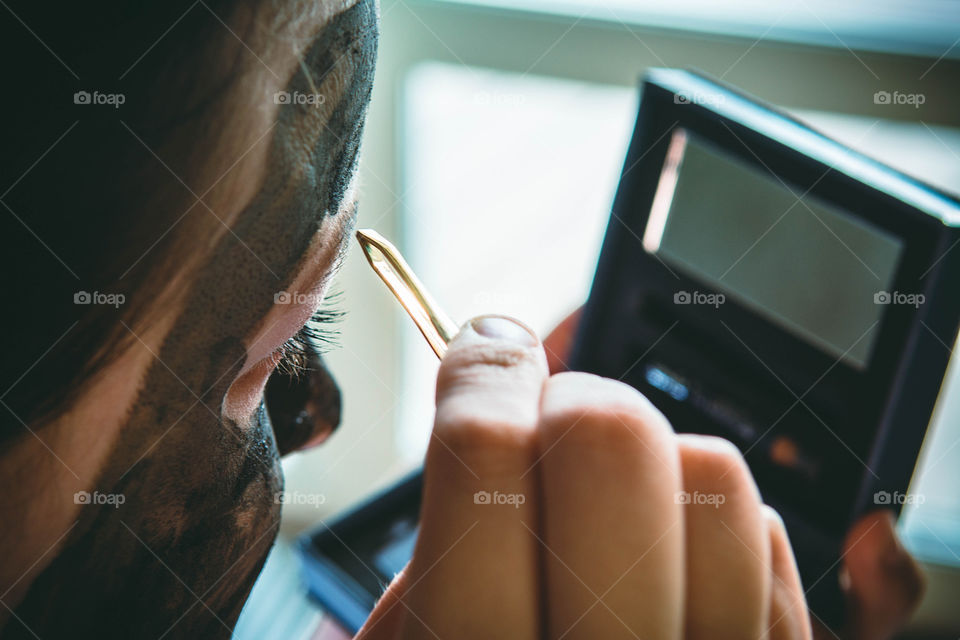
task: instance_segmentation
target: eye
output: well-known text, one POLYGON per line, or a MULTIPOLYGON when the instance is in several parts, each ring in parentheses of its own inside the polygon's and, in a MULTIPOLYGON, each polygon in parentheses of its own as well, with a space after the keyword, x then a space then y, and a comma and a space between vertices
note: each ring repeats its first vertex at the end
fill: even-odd
POLYGON ((321 306, 295 335, 288 339, 276 352, 278 359, 277 370, 290 376, 294 377, 304 372, 308 367, 308 357, 311 352, 325 353, 338 346, 339 332, 335 324, 343 319, 345 312, 338 307, 341 294, 337 292, 325 297, 321 306))

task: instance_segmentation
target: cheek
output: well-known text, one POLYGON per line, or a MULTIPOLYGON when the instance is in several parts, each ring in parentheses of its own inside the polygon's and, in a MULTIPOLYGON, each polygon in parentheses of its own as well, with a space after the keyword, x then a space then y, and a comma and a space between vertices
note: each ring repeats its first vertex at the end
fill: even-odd
POLYGON ((261 500, 269 497, 272 509, 279 511, 280 502, 278 493, 282 490, 282 468, 279 461, 280 458, 273 430, 268 419, 265 408, 261 403, 246 425, 237 425, 228 420, 224 427, 233 435, 237 436, 236 455, 241 456, 232 493, 240 499, 243 505, 252 504, 258 507, 261 500))
POLYGON ((282 475, 274 436, 264 413, 254 408, 241 422, 224 416, 219 405, 226 392, 228 381, 237 375, 243 358, 243 347, 239 341, 228 341, 200 356, 174 358, 172 352, 166 360, 177 374, 163 366, 153 366, 101 479, 104 485, 117 487, 128 496, 126 507, 145 519, 146 525, 158 527, 151 533, 169 544, 180 544, 175 533, 188 531, 199 540, 204 535, 213 540, 220 536, 242 535, 238 525, 249 525, 251 513, 259 514, 257 520, 269 522, 273 512, 279 510, 275 495, 282 489, 282 475), (151 516, 151 512, 168 514, 169 518, 151 516))
MULTIPOLYGON (((84 505, 67 544, 32 586, 16 613, 43 637, 95 637, 116 635, 118 629, 135 629, 138 637, 159 637, 169 630, 172 619, 183 616, 177 626, 196 631, 191 637, 222 636, 222 625, 210 612, 232 625, 277 533, 281 506, 279 496, 283 483, 276 444, 264 412, 255 412, 243 425, 220 417, 207 406, 211 398, 222 397, 225 385, 207 384, 209 393, 197 393, 202 402, 164 367, 154 367, 96 485, 97 492, 124 497, 121 505, 84 505), (98 577, 96 590, 90 591, 90 576, 98 577), (198 606, 195 594, 202 595, 204 606, 198 606)), ((198 387, 224 363, 236 359, 235 349, 226 349, 210 367, 182 380, 198 387)))
MULTIPOLYGON (((211 536, 222 535, 221 527, 227 527, 231 512, 246 512, 252 509, 265 513, 274 509, 275 494, 282 489, 281 467, 274 435, 262 406, 253 407, 241 421, 227 418, 215 403, 225 392, 226 382, 215 383, 204 393, 195 393, 168 374, 155 369, 152 383, 144 389, 143 400, 135 409, 109 471, 122 473, 118 480, 138 494, 138 499, 134 504, 146 507, 165 504, 184 509, 184 520, 197 528, 208 527, 211 536)), ((235 362, 237 347, 224 349, 214 359, 220 362, 235 362)), ((214 362, 205 378, 222 369, 214 362)))

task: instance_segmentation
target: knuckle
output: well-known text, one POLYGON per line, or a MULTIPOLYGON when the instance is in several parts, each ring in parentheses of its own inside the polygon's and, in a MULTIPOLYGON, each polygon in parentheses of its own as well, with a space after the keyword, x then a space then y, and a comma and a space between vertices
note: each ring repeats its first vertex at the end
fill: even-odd
POLYGON ((512 467, 518 455, 528 456, 532 448, 533 428, 524 424, 473 410, 456 404, 447 404, 438 409, 433 437, 446 451, 475 472, 495 472, 499 469, 512 467))
POLYGON ((681 454, 685 480, 693 485, 723 489, 733 493, 738 493, 744 489, 757 493, 753 477, 745 460, 737 446, 725 439, 714 436, 685 434, 681 436, 681 454))
POLYGON ((588 374, 573 372, 565 372, 549 378, 544 389, 539 426, 542 438, 549 443, 571 436, 586 445, 620 447, 627 443, 635 444, 637 440, 655 440, 670 436, 672 430, 664 417, 636 390, 622 383, 588 374))
POLYGON ((487 380, 491 377, 502 375, 530 367, 537 368, 544 366, 536 351, 517 345, 475 343, 460 346, 456 349, 451 349, 444 358, 439 369, 437 385, 440 392, 446 389, 455 389, 465 384, 472 384, 487 380))
POLYGON ((470 342, 469 334, 443 358, 439 371, 437 385, 437 409, 431 446, 437 460, 461 470, 463 464, 474 473, 493 472, 526 463, 534 449, 539 397, 546 372, 542 351, 517 345, 491 343, 482 341, 470 342))

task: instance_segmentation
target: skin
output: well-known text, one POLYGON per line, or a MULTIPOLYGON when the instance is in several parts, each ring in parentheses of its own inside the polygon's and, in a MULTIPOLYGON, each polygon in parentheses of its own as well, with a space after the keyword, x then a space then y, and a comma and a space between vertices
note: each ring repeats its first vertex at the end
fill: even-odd
MULTIPOLYGON (((851 528, 843 551, 851 616, 845 630, 831 631, 810 619, 786 531, 779 516, 763 503, 742 456, 732 444, 718 438, 674 434, 665 420, 637 391, 618 382, 563 370, 579 314, 573 313, 541 345, 503 340, 512 331, 500 329, 492 338, 465 326, 440 366, 437 394, 437 417, 426 463, 421 533, 412 561, 388 588, 359 636, 364 640, 443 637, 580 638, 839 638, 883 640, 901 628, 919 603, 924 581, 916 563, 897 540, 892 516, 882 511, 866 515, 851 528), (527 499, 521 507, 475 504, 470 495, 478 490, 522 493, 527 499), (726 496, 723 505, 677 505, 674 491, 726 496)), ((327 626, 320 637, 331 639, 347 636, 327 626)))
POLYGON ((399 585, 392 586, 391 600, 361 632, 360 638, 490 637, 533 638, 756 638, 765 635, 772 621, 772 584, 783 585, 789 623, 766 635, 771 638, 811 638, 811 631, 795 566, 780 518, 764 505, 741 456, 731 444, 713 437, 677 437, 664 417, 638 392, 625 384, 574 371, 549 375, 544 349, 530 333, 523 342, 501 326, 512 321, 499 318, 464 326, 441 363, 437 388, 437 416, 425 468, 424 506, 416 552, 399 585), (682 504, 675 498, 680 491, 722 494, 728 499, 719 510, 710 504, 682 504), (479 491, 523 495, 522 505, 480 504, 466 498, 479 491), (774 548, 788 558, 772 564, 774 548))
MULTIPOLYGON (((304 46, 271 65, 290 69, 289 80, 273 87, 266 73, 246 81, 250 87, 313 93, 319 88, 328 99, 320 108, 251 109, 237 135, 277 126, 230 178, 223 197, 231 232, 212 236, 195 269, 172 279, 175 303, 151 325, 135 328, 136 341, 91 386, 79 403, 47 430, 49 450, 28 438, 3 460, 4 487, 21 486, 23 474, 47 464, 49 483, 29 499, 7 497, 2 509, 20 519, 1 567, 7 636, 227 637, 276 533, 282 484, 277 440, 295 445, 315 436, 271 425, 261 399, 280 345, 306 321, 316 304, 274 305, 274 293, 287 290, 321 300, 353 222, 351 178, 373 71, 377 19, 371 2, 336 4, 300 29, 304 46), (121 506, 77 505, 72 499, 78 489, 124 496, 121 506)), ((360 636, 364 638, 479 637, 721 637, 809 638, 811 630, 790 547, 779 518, 763 504, 743 460, 731 445, 715 439, 675 435, 661 415, 635 390, 610 380, 558 371, 565 345, 543 346, 520 325, 504 321, 471 323, 454 342, 440 369, 434 437, 428 454, 422 529, 412 564, 393 582, 360 636), (477 490, 524 495, 519 507, 475 504, 477 490), (677 504, 677 491, 724 494, 723 506, 677 504)), ((849 547, 851 596, 872 627, 854 625, 853 638, 882 638, 902 623, 919 596, 918 579, 902 550, 890 545, 892 527, 866 522, 849 547)), ((339 412, 331 378, 320 371, 312 409, 317 433, 328 431, 339 412)))
MULTIPOLYGON (((316 32, 287 84, 276 89, 325 94, 322 106, 280 105, 268 150, 251 173, 260 175, 258 191, 231 220, 231 234, 222 234, 190 281, 177 315, 137 334, 131 356, 114 363, 101 386, 126 407, 124 415, 105 430, 101 421, 90 420, 85 426, 113 436, 95 469, 69 456, 68 466, 97 479, 83 489, 125 496, 121 506, 75 505, 65 512, 74 524, 55 550, 40 560, 42 570, 13 585, 23 596, 18 603, 4 597, 4 604, 13 611, 4 632, 11 637, 81 635, 158 637, 169 632, 202 637, 228 636, 276 533, 280 511, 281 471, 275 438, 260 396, 275 362, 274 351, 307 320, 317 303, 273 305, 277 291, 300 292, 320 301, 353 221, 351 186, 364 114, 371 90, 377 37, 376 3, 363 1, 330 17, 324 24, 298 26, 316 32), (121 379, 140 380, 136 394, 116 387, 121 379)), ((75 432, 81 428, 75 419, 89 409, 82 405, 67 421, 75 432)), ((62 491, 54 498, 63 505, 68 494, 62 491)), ((61 439, 54 449, 70 450, 61 439)))

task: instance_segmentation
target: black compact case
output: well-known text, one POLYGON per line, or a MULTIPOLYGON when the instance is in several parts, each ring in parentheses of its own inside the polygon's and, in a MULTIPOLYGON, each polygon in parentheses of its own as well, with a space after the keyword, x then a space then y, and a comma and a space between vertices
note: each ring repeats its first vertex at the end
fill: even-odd
POLYGON ((901 506, 957 334, 960 298, 960 207, 956 200, 845 147, 770 106, 690 71, 655 69, 645 76, 641 103, 592 288, 572 355, 571 367, 625 381, 645 393, 679 431, 718 435, 735 443, 745 455, 766 502, 778 509, 787 525, 812 610, 827 622, 838 623, 843 613, 836 574, 844 535, 854 519, 871 509, 901 506))
MULTIPOLYGON (((626 381, 647 395, 679 431, 718 435, 735 443, 745 455, 766 502, 778 509, 788 528, 811 609, 823 621, 837 626, 844 615, 837 575, 843 538, 854 519, 875 508, 901 508, 957 333, 960 306, 960 205, 956 200, 841 145, 774 108, 698 74, 658 68, 644 76, 641 103, 589 299, 585 307, 571 359, 572 368, 626 381)), ((302 539, 301 547, 309 589, 348 630, 357 631, 385 585, 409 558, 415 540, 421 481, 418 473, 302 539)))

